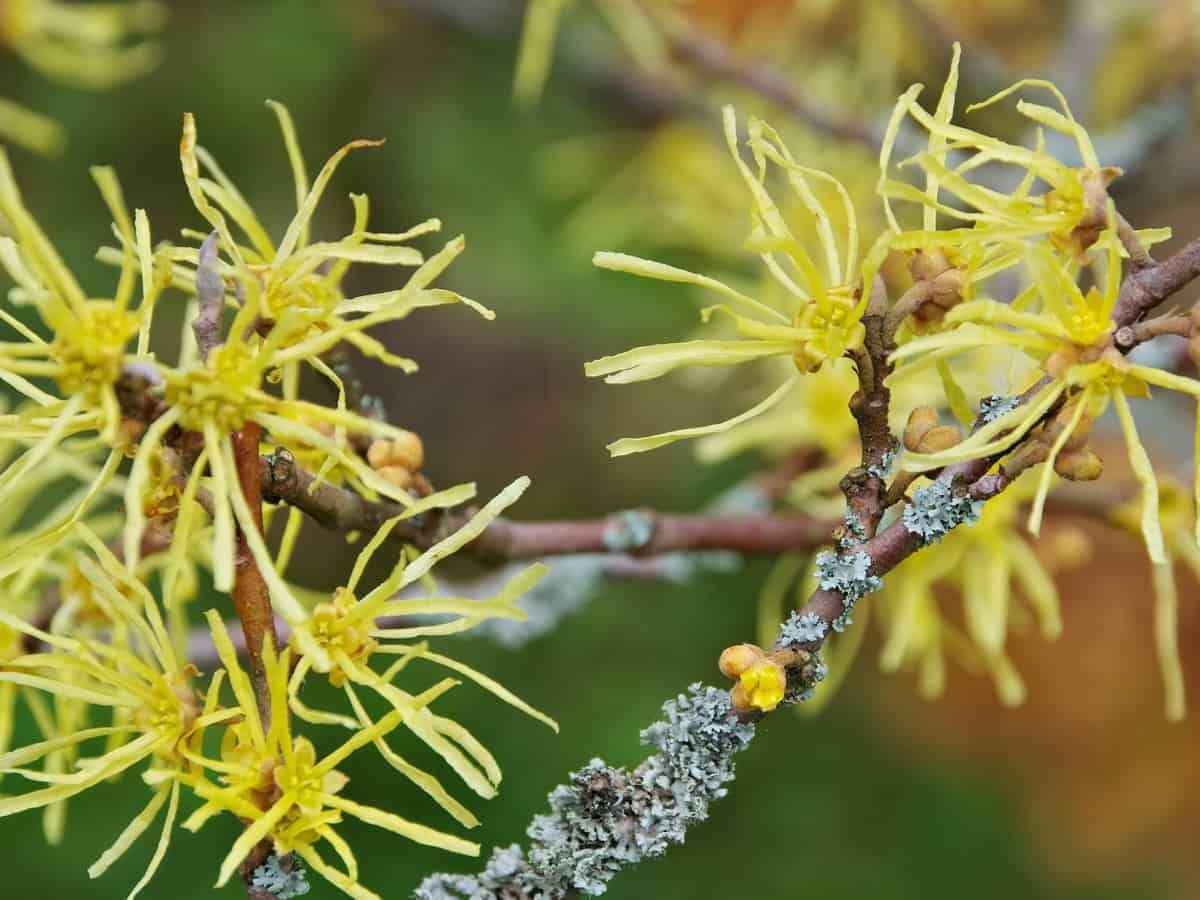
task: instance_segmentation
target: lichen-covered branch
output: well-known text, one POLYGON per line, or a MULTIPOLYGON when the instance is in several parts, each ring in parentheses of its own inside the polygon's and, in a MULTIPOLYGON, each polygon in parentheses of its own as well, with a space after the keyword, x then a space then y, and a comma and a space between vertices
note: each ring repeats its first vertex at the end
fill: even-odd
POLYGON ((861 448, 861 465, 850 471, 840 484, 847 501, 847 523, 852 529, 851 537, 861 541, 873 536, 885 510, 887 468, 897 446, 889 426, 891 392, 885 381, 893 369, 888 357, 894 349, 894 329, 889 330, 886 288, 877 274, 872 285, 863 288, 872 292, 863 322, 865 333, 863 348, 855 354, 859 388, 850 400, 850 410, 858 426, 861 448))
POLYGON ((514 845, 497 849, 480 875, 437 874, 425 879, 415 893, 416 900, 556 900, 577 892, 589 895, 602 894, 608 882, 622 869, 666 852, 671 846, 682 843, 689 828, 707 818, 710 803, 724 796, 735 772, 733 757, 750 743, 756 727, 735 714, 727 691, 697 684, 663 706, 664 718, 641 731, 642 742, 655 750, 633 771, 608 765, 596 758, 549 794, 550 812, 536 817, 528 829, 529 849, 514 845))

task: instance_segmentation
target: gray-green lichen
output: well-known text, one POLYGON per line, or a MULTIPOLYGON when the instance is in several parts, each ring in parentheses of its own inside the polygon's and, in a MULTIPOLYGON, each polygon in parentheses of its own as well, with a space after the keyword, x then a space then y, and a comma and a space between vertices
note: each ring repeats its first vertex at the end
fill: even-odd
POLYGON ((516 845, 495 850, 483 872, 476 876, 436 875, 427 878, 416 891, 416 900, 508 900, 514 898, 557 900, 572 891, 591 896, 603 894, 609 881, 623 868, 644 858, 662 855, 670 846, 684 842, 688 828, 707 817, 709 803, 726 795, 726 786, 734 777, 733 756, 749 744, 755 727, 738 719, 731 706, 729 692, 696 684, 663 706, 664 718, 641 732, 642 742, 656 749, 634 772, 594 760, 549 794, 550 812, 536 817, 527 832, 532 842, 526 854, 516 845))
POLYGON ((642 510, 628 510, 611 515, 601 537, 606 549, 612 552, 632 552, 645 548, 653 538, 655 531, 655 521, 652 515, 642 510))
POLYGON ((249 886, 271 894, 279 900, 288 900, 308 894, 310 890, 305 867, 296 857, 291 854, 281 857, 273 853, 254 870, 249 886))
POLYGON ((834 630, 840 632, 852 622, 851 614, 857 601, 867 594, 879 589, 882 585, 881 579, 870 572, 872 562, 870 556, 862 550, 844 550, 840 552, 823 551, 816 556, 816 571, 821 589, 838 592, 843 598, 843 611, 831 624, 834 630))
POLYGON ((909 532, 919 537, 923 544, 937 542, 947 533, 962 524, 970 525, 977 521, 982 510, 983 502, 956 494, 949 482, 936 480, 915 491, 903 514, 903 523, 909 532))

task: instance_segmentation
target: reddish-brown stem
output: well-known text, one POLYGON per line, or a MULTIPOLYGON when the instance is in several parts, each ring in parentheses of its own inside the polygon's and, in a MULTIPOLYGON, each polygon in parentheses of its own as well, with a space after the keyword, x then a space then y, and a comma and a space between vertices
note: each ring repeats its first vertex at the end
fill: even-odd
MULTIPOLYGON (((724 513, 670 514, 638 509, 589 520, 520 522, 502 518, 494 521, 469 546, 469 553, 487 561, 515 560, 576 553, 617 553, 641 556, 677 551, 728 550, 749 554, 770 554, 827 543, 835 523, 818 517, 791 513, 724 513)), ((287 452, 278 452, 261 460, 260 476, 268 502, 285 502, 306 513, 325 528, 341 531, 372 531, 404 510, 400 505, 384 501, 370 501, 355 492, 327 482, 318 483, 287 452)), ((412 517, 398 523, 391 533, 394 539, 424 549, 464 524, 471 514, 468 510, 412 517)), ((757 486, 769 500, 777 497, 795 475, 814 464, 817 454, 806 450, 793 456, 775 471, 765 474, 757 486)))
POLYGON ((1117 328, 1134 324, 1153 308, 1187 285, 1200 274, 1200 237, 1193 240, 1166 260, 1135 271, 1124 280, 1113 318, 1117 328))
POLYGON ((521 559, 568 553, 618 552, 634 555, 649 555, 673 551, 732 550, 746 554, 775 554, 799 548, 812 547, 828 542, 834 522, 811 516, 798 514, 665 514, 647 510, 632 510, 598 519, 571 521, 519 522, 498 519, 478 540, 484 543, 476 552, 502 559, 521 559))
POLYGON ((840 486, 846 498, 850 521, 857 524, 855 538, 861 541, 874 535, 886 508, 885 468, 897 444, 889 428, 890 391, 885 381, 892 369, 889 357, 895 346, 887 320, 887 294, 882 279, 876 276, 872 285, 863 287, 871 291, 870 302, 862 323, 865 329, 864 346, 854 354, 860 388, 850 400, 850 411, 857 422, 862 450, 860 466, 850 471, 842 480, 840 486))
MULTIPOLYGON (((270 718, 270 695, 262 655, 265 641, 270 640, 272 647, 279 647, 268 588, 251 551, 245 533, 240 528, 237 537, 237 552, 233 601, 244 632, 260 714, 266 724, 270 718)), ((259 424, 249 422, 232 435, 237 473, 240 486, 260 535, 263 530, 259 450, 261 431, 259 424)))

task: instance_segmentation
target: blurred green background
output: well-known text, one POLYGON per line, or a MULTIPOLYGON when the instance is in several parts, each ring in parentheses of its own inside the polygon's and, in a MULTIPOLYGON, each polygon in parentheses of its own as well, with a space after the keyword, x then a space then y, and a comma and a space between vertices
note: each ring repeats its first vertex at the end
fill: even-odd
MULTIPOLYGON (((617 462, 606 459, 605 441, 678 422, 716 420, 720 401, 668 383, 621 389, 586 382, 582 361, 632 345, 676 336, 693 323, 693 310, 678 291, 594 271, 588 253, 559 237, 569 207, 545 188, 545 150, 566 138, 640 124, 639 115, 563 76, 534 112, 514 111, 509 94, 516 41, 504 16, 496 33, 470 33, 436 16, 376 0, 214 0, 173 3, 165 64, 151 76, 98 96, 50 84, 0 54, 0 82, 9 95, 61 119, 71 135, 67 155, 52 162, 15 151, 14 160, 28 203, 90 286, 102 292, 112 276, 90 257, 108 239, 106 214, 86 171, 91 163, 116 165, 131 206, 146 207, 157 239, 197 225, 178 170, 181 113, 195 112, 201 138, 275 230, 287 222, 292 196, 290 172, 265 98, 289 104, 311 169, 352 137, 387 138, 386 146, 350 156, 323 204, 319 229, 338 235, 350 227, 349 190, 370 194, 374 227, 397 231, 434 214, 468 239, 468 252, 448 274, 448 283, 499 312, 490 325, 461 309, 418 315, 382 335, 393 349, 422 363, 416 376, 364 366, 370 388, 384 396, 395 422, 423 434, 435 484, 477 479, 484 497, 523 473, 535 479, 517 513, 523 517, 584 516, 641 504, 670 509, 693 509, 746 473, 752 461, 701 468, 683 445, 617 462)), ((884 686, 866 656, 839 700, 817 721, 775 714, 739 764, 739 779, 685 846, 616 878, 608 894, 616 900, 658 897, 971 898, 1196 897, 1200 883, 1162 829, 1194 830, 1200 808, 1164 777, 1119 795, 1151 796, 1165 810, 1140 830, 1122 822, 1124 807, 1045 801, 1047 783, 1085 754, 1094 780, 1080 789, 1104 795, 1141 746, 1166 728, 1153 722, 1132 742, 1092 730, 1085 746, 1044 738, 1045 706, 1015 714, 956 682, 942 710, 915 712, 905 684, 884 686), (1109 825, 1103 839, 1079 840, 1072 830, 1109 825), (963 733, 982 719, 998 720, 975 741, 963 733)), ((500 798, 474 807, 485 823, 474 836, 486 847, 518 841, 550 789, 593 756, 630 766, 642 757, 636 734, 688 682, 717 678, 713 662, 723 646, 754 634, 754 599, 767 567, 756 562, 737 574, 711 574, 688 585, 612 583, 550 635, 514 652, 480 640, 463 640, 454 652, 560 720, 559 737, 466 686, 447 698, 448 707, 494 750, 506 773, 500 798)), ((144 801, 143 792, 114 784, 72 801, 66 844, 47 848, 35 815, 0 820, 4 866, 0 896, 32 899, 123 896, 151 853, 149 838, 99 883, 88 882, 85 869, 144 801)), ((406 897, 426 872, 479 867, 351 823, 345 831, 364 864, 363 881, 385 897, 406 897)), ((207 898, 216 867, 239 828, 227 819, 195 835, 177 832, 170 855, 146 897, 207 898)), ((443 828, 454 824, 365 752, 345 765, 358 796, 443 828)), ((321 587, 348 564, 355 550, 312 530, 292 576, 321 587)), ((360 274, 357 287, 381 290, 388 272, 360 274)), ((1058 690, 1052 672, 1031 682, 1033 694, 1058 690)), ((1197 744, 1190 729, 1182 740, 1180 772, 1197 744)), ((311 897, 333 897, 334 890, 315 880, 311 897)), ((1078 693, 1078 703, 1103 705, 1105 698, 1078 693)), ((1142 691, 1154 691, 1152 666, 1142 691)))

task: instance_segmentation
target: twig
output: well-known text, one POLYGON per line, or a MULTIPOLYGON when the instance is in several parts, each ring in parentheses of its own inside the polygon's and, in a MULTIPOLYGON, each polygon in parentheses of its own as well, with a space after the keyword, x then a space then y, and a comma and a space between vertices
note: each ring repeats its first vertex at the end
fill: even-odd
POLYGON ((847 501, 848 512, 857 524, 853 537, 861 541, 873 536, 886 508, 886 472, 888 461, 897 446, 888 423, 891 395, 885 380, 893 369, 888 357, 896 347, 887 321, 886 290, 880 277, 876 277, 870 288, 871 296, 863 322, 866 331, 863 348, 855 355, 860 388, 850 400, 850 411, 857 422, 861 446, 861 465, 850 471, 840 484, 847 501))
MULTIPOLYGON (((271 701, 263 659, 264 644, 268 640, 276 650, 279 646, 268 587, 250 549, 244 532, 239 528, 237 534, 237 555, 232 599, 240 620, 247 647, 259 709, 265 727, 269 726, 271 701)), ((239 484, 259 532, 263 533, 261 482, 259 468, 260 425, 249 421, 232 437, 239 484)))
MULTIPOLYGON (((997 495, 1008 486, 1010 479, 1002 474, 988 475, 988 470, 995 461, 991 457, 946 468, 934 483, 935 496, 953 496, 959 502, 980 503, 997 495)), ((930 541, 907 525, 905 517, 901 517, 854 550, 869 558, 868 578, 879 579, 913 553, 925 546, 930 541)), ((818 588, 799 611, 800 616, 812 616, 827 629, 841 622, 857 597, 849 597, 846 590, 818 588)), ((957 520, 951 518, 947 523, 947 531, 970 519, 965 516, 957 520)), ((816 649, 823 641, 811 642, 809 649, 816 649)))
POLYGON ((932 298, 935 286, 931 280, 923 279, 916 282, 890 306, 886 314, 885 321, 885 334, 894 340, 896 332, 907 318, 932 298))
MULTIPOLYGON (((596 519, 537 522, 519 522, 498 518, 468 547, 475 556, 490 562, 580 553, 613 553, 646 556, 675 551, 730 550, 746 554, 770 554, 827 543, 835 522, 801 514, 668 514, 645 510, 631 510, 596 519)), ((369 501, 357 493, 326 482, 314 483, 314 478, 295 463, 292 455, 283 449, 262 460, 260 470, 266 499, 295 505, 325 528, 342 531, 373 531, 389 519, 405 512, 401 505, 386 501, 369 501)), ((463 524, 471 514, 467 511, 434 515, 421 515, 399 522, 391 534, 392 539, 424 549, 463 524)))
POLYGON ((1175 314, 1162 316, 1138 322, 1118 329, 1113 337, 1114 345, 1123 352, 1127 352, 1142 343, 1164 335, 1190 337, 1192 330, 1191 316, 1175 314))
POLYGON ((1186 286, 1200 274, 1200 237, 1193 240, 1167 259, 1134 271, 1123 283, 1113 317, 1114 322, 1118 329, 1131 325, 1143 318, 1150 310, 1186 286))
POLYGON ((733 714, 728 692, 696 684, 663 706, 664 717, 641 732, 642 742, 655 750, 632 771, 608 765, 596 758, 549 794, 550 813, 537 816, 527 831, 531 841, 527 852, 517 845, 498 848, 478 876, 436 874, 425 879, 415 893, 416 900, 471 900, 488 897, 497 900, 555 899, 604 894, 606 885, 620 870, 684 842, 688 829, 706 819, 710 803, 726 795, 725 785, 735 778, 734 756, 747 747, 755 734, 754 724, 741 721, 733 714))
POLYGON ((1138 236, 1134 228, 1122 214, 1116 213, 1117 233, 1119 239, 1129 256, 1132 270, 1136 272, 1155 265, 1156 262, 1138 236))
MULTIPOLYGON (((239 618, 249 660, 256 699, 264 730, 269 730, 271 719, 271 693, 262 655, 268 642, 274 649, 279 647, 269 590, 249 544, 245 530, 239 525, 236 532, 235 574, 232 599, 239 618)), ((225 299, 224 284, 217 265, 218 233, 214 230, 201 245, 195 279, 199 307, 192 327, 202 358, 206 359, 221 344, 225 299)), ((264 533, 262 510, 263 500, 259 450, 262 429, 256 422, 247 422, 231 435, 238 485, 251 514, 251 525, 260 536, 264 533)), ((241 870, 249 900, 278 900, 272 893, 253 884, 254 872, 272 853, 272 841, 264 840, 259 842, 242 863, 241 870)), ((154 379, 143 375, 143 398, 137 410, 149 419, 161 415, 164 408, 161 402, 156 406, 147 401, 154 379)), ((186 433, 179 429, 172 437, 172 444, 186 445, 186 433)))

